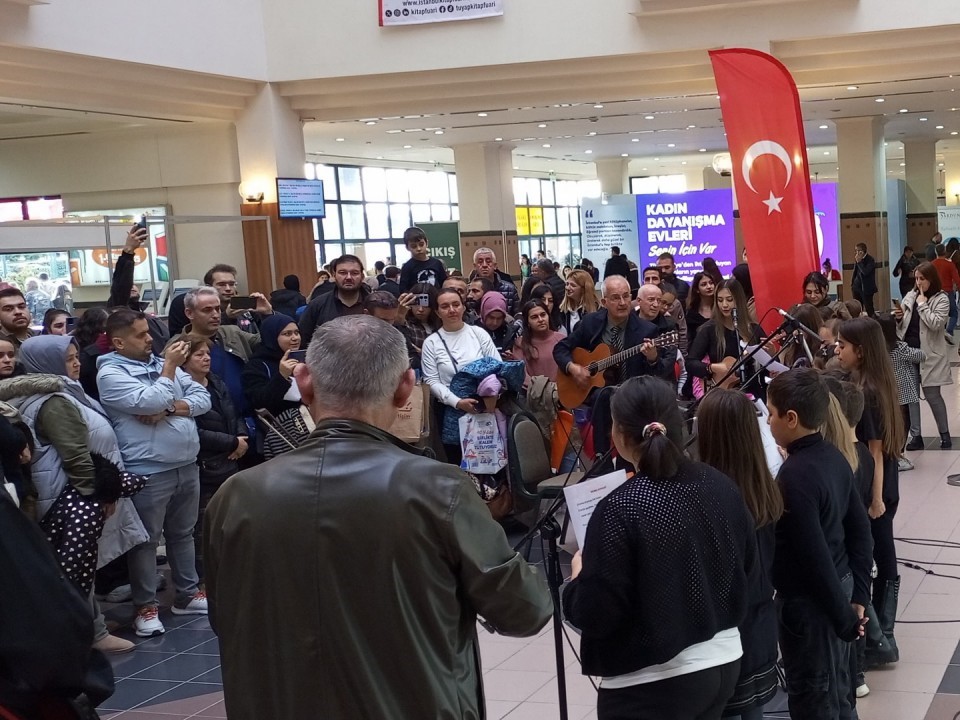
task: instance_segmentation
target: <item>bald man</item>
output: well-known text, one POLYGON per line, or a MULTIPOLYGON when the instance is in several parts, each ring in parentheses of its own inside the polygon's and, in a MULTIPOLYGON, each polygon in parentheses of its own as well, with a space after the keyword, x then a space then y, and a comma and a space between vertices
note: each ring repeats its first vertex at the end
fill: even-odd
POLYGON ((650 341, 660 333, 656 325, 633 311, 631 289, 628 281, 623 276, 610 276, 603 283, 602 308, 596 312, 585 315, 572 333, 557 344, 554 350, 554 358, 561 372, 571 376, 577 383, 585 387, 590 383, 589 371, 573 360, 573 349, 595 350, 600 344, 606 344, 614 353, 641 345, 645 346, 644 350, 613 370, 606 384, 618 384, 628 378, 643 375, 651 375, 673 380, 674 351, 662 352, 650 341))

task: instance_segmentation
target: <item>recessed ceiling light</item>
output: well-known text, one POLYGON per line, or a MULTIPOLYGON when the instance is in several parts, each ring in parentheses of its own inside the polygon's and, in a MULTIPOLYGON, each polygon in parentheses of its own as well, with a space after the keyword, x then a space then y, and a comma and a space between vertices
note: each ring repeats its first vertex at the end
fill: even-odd
POLYGON ((546 128, 547 126, 547 124, 545 123, 541 123, 537 125, 539 126, 537 127, 542 128, 546 128))
POLYGON ((875 99, 875 102, 880 103, 881 103, 885 102, 885 98, 880 97, 875 99))
POLYGON ((659 157, 655 157, 654 159, 655 161, 659 161, 660 159, 659 157))
POLYGON ((593 150, 589 150, 589 149, 585 151, 585 154, 592 154, 593 152, 593 150))
POLYGON ((651 115, 644 116, 646 120, 651 120, 655 119, 655 116, 651 115))
POLYGON ((941 130, 945 128, 944 127, 943 125, 938 125, 934 127, 936 128, 935 129, 941 130))
POLYGON ((697 127, 694 125, 689 125, 688 124, 687 129, 694 129, 697 127))
POLYGON ((541 146, 544 148, 550 148, 552 144, 546 143, 541 146))
POLYGON ((365 124, 369 126, 376 125, 377 123, 376 121, 372 120, 368 121, 367 120, 365 124))
POLYGON ((401 129, 391 129, 386 131, 388 135, 389 134, 395 134, 403 132, 401 129))
POLYGON ((647 171, 648 169, 647 167, 643 167, 642 170, 643 171, 647 171))
POLYGON ((593 107, 596 109, 603 109, 604 106, 601 104, 595 104, 593 107))
POLYGON ((632 138, 631 142, 638 142, 641 140, 638 138, 632 138))
POLYGON ((376 160, 383 160, 383 156, 378 156, 377 155, 376 160))
POLYGON ((847 86, 847 90, 851 91, 859 89, 858 86, 852 85, 851 86, 847 86))
POLYGON ((899 111, 901 114, 909 112, 908 109, 904 108, 901 108, 899 111))
POLYGON ((899 166, 901 167, 905 167, 906 163, 900 163, 899 166))
POLYGON ((344 142, 345 140, 345 138, 339 137, 341 138, 336 138, 336 141, 339 142, 344 142))
POLYGON ((954 136, 958 135, 958 131, 953 131, 950 133, 953 137, 954 136))
POLYGON ((706 148, 699 148, 699 150, 698 151, 703 153, 707 151, 706 148))
POLYGON ((825 151, 822 153, 826 156, 828 156, 830 155, 830 151, 825 151))
POLYGON ((942 162, 940 163, 938 163, 939 168, 940 167, 944 167, 944 163, 942 162))
POLYGON ((588 136, 596 136, 597 134, 597 132, 596 131, 592 131, 588 133, 588 136))
POLYGON ((682 160, 681 165, 687 165, 687 162, 682 160))
POLYGON ((890 144, 888 142, 884 142, 884 147, 886 147, 890 144))
POLYGON ((410 149, 413 147, 410 145, 405 145, 404 144, 403 149, 410 149))
POLYGON ((674 148, 677 146, 673 143, 670 143, 666 146, 669 148, 674 148))
POLYGON ((825 124, 819 126, 819 129, 828 129, 829 126, 825 124))
POLYGON ((919 121, 924 122, 928 121, 928 118, 924 117, 920 117, 922 118, 919 118, 919 121))
POLYGON ((504 139, 501 137, 496 137, 495 140, 496 142, 500 142, 504 139))
POLYGON ((513 170, 519 170, 519 166, 514 166, 513 170))
POLYGON ((443 135, 445 131, 441 130, 437 130, 433 132, 436 135, 443 135))
POLYGON ((480 112, 479 114, 478 112, 478 117, 488 117, 488 113, 484 112, 480 112))
POLYGON ((629 157, 628 153, 622 153, 621 156, 622 157, 624 158, 629 157))

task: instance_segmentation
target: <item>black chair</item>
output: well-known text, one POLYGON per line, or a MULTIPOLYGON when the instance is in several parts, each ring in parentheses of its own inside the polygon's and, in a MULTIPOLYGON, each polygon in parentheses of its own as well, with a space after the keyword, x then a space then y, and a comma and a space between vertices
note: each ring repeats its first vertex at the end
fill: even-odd
POLYGON ((564 485, 576 484, 583 476, 584 472, 575 472, 568 474, 554 475, 550 462, 549 452, 540 427, 532 415, 525 411, 518 411, 509 418, 507 444, 508 466, 510 482, 516 505, 536 506, 538 516, 541 500, 554 498, 560 494, 564 485))

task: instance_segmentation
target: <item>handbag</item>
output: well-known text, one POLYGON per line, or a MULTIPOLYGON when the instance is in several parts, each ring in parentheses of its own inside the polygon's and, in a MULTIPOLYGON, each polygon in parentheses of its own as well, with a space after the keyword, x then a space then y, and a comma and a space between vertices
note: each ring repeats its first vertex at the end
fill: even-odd
POLYGON ((472 473, 486 475, 494 475, 507 466, 506 447, 494 413, 464 414, 459 420, 460 438, 462 450, 461 468, 472 473))
POLYGON ((390 431, 394 436, 408 443, 413 444, 419 443, 424 435, 429 433, 429 413, 424 411, 429 402, 429 386, 425 384, 417 384, 404 406, 397 409, 396 417, 390 431))

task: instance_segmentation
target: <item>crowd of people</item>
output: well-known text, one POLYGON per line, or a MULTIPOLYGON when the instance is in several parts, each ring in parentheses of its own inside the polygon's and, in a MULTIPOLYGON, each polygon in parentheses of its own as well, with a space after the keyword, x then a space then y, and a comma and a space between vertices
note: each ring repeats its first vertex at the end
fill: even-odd
MULTIPOLYGON (((94 650, 129 653, 134 643, 108 633, 97 598, 130 599, 136 636, 163 635, 158 547, 169 561, 174 614, 210 614, 220 643, 230 717, 405 716, 421 714, 480 717, 475 615, 505 634, 532 635, 548 621, 553 607, 542 576, 511 549, 483 502, 510 488, 509 471, 469 478, 461 418, 494 412, 502 442, 509 442, 502 415, 526 404, 527 388, 573 383, 587 399, 570 407, 594 455, 565 442, 565 468, 609 449, 631 478, 598 504, 563 596, 563 615, 582 632, 583 673, 600 677, 600 718, 759 718, 777 688, 779 646, 792 718, 855 717, 856 699, 868 693, 865 671, 900 659, 894 632, 900 584, 892 525, 899 503, 899 473, 914 468, 905 452, 924 449, 919 408, 921 392, 933 412, 943 449, 952 446, 942 387, 951 383, 950 356, 960 278, 945 245, 936 242, 933 261, 917 262, 908 247, 897 266, 903 297, 889 312, 875 314, 872 258, 857 246, 854 301, 829 297, 830 276, 814 271, 801 280, 792 323, 769 335, 758 318, 746 261, 725 278, 711 259, 686 283, 669 252, 641 269, 614 247, 602 275, 588 260, 564 269, 546 257, 521 258, 521 288, 501 270, 492 248, 476 249, 470 269, 450 271, 431 254, 425 232, 413 226, 403 236, 412 258, 401 266, 379 262, 369 274, 358 256, 333 259, 307 297, 293 275, 276 291, 240 298, 235 268, 218 263, 205 274, 204 283, 176 299, 166 320, 142 313, 133 279, 133 254, 147 237, 135 226, 116 265, 109 302, 74 319, 65 309, 46 309, 38 334, 25 292, 0 288, 0 431, 4 488, 47 539, 65 576, 83 599, 94 650), (413 448, 389 433, 419 383, 428 391, 431 435, 413 448), (600 350, 621 357, 600 380, 588 357, 600 350), (757 346, 782 363, 770 365, 745 357, 757 346), (765 450, 765 434, 782 450, 774 460, 765 450), (696 443, 682 412, 697 418, 696 443)), ((0 705, 22 710, 37 698, 0 685, 0 705)))

